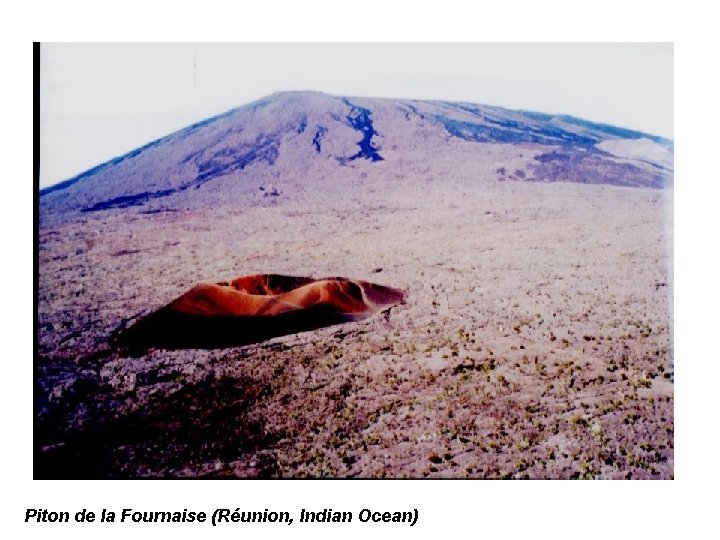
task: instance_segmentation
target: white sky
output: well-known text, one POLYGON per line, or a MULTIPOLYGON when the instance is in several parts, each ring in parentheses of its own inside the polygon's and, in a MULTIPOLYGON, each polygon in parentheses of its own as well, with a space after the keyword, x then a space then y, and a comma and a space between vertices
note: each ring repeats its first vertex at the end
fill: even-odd
POLYGON ((218 44, 43 44, 41 48, 41 187, 50 185, 197 121, 281 90, 318 90, 339 95, 459 100, 577 116, 673 138, 673 47, 669 44, 218 44))
POLYGON ((353 96, 459 100, 577 116, 673 138, 673 48, 671 44, 64 44, 45 43, 41 50, 41 187, 64 180, 95 165, 197 121, 281 90, 315 90, 353 96))

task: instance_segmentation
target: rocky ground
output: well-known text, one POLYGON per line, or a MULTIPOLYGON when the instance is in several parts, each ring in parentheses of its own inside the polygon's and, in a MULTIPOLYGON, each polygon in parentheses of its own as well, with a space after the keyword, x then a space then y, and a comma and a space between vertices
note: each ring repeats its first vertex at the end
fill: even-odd
POLYGON ((99 211, 40 228, 37 353, 35 387, 35 477, 268 477, 673 478, 672 189, 516 181, 456 168, 453 177, 440 177, 432 170, 415 171, 389 179, 373 173, 370 162, 358 163, 358 174, 347 180, 318 179, 312 190, 283 185, 277 195, 204 209, 137 209, 99 211), (152 350, 137 356, 109 346, 110 337, 140 316, 164 305, 199 281, 221 281, 252 273, 353 277, 404 289, 406 302, 368 319, 237 348, 206 350, 152 350))

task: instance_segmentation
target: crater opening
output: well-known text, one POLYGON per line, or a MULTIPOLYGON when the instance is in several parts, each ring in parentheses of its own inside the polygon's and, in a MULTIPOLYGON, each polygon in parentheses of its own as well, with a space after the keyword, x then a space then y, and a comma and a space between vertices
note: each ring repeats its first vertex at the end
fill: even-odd
POLYGON ((165 306, 140 319, 129 328, 121 330, 114 339, 115 344, 133 349, 163 348, 168 349, 199 348, 221 348, 255 343, 285 335, 363 319, 404 301, 404 293, 400 290, 369 282, 338 277, 320 279, 272 274, 256 274, 218 283, 200 283, 165 306))

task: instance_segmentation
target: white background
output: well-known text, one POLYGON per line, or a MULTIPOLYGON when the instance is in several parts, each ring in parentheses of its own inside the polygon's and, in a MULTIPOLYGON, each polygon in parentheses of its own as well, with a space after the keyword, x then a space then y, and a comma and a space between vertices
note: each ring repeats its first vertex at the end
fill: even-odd
POLYGON ((5 345, 2 402, 2 507, 0 527, 4 537, 104 538, 146 537, 169 534, 179 538, 237 538, 247 535, 278 536, 289 532, 302 538, 367 537, 420 537, 537 538, 708 538, 716 534, 718 421, 717 386, 718 288, 717 105, 715 17, 690 3, 606 1, 602 3, 562 2, 507 2, 488 5, 450 1, 412 4, 368 1, 341 8, 338 2, 269 2, 248 4, 207 0, 203 2, 36 2, 5 8, 2 21, 2 144, 4 159, 2 209, 4 308, 0 327, 5 345), (91 481, 57 482, 32 480, 32 278, 34 205, 31 173, 32 41, 103 40, 417 40, 631 40, 675 42, 675 113, 676 170, 675 305, 676 429, 675 480, 659 482, 355 481, 91 481), (33 507, 75 511, 83 508, 208 509, 219 506, 290 509, 330 507, 343 510, 420 508, 420 520, 415 527, 368 525, 273 528, 186 526, 103 526, 99 524, 24 524, 25 509, 33 507))

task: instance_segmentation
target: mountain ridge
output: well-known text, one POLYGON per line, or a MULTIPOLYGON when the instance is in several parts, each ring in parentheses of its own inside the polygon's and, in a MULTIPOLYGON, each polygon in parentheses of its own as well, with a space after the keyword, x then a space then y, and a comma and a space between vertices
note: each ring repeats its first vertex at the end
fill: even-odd
MULTIPOLYGON (((311 91, 279 92, 195 123, 100 164, 62 182, 39 190, 44 214, 75 214, 139 206, 201 188, 210 181, 233 176, 259 178, 265 183, 280 183, 306 172, 324 175, 348 175, 347 166, 365 160, 393 174, 402 169, 404 156, 414 163, 429 162, 439 153, 458 153, 457 161, 478 159, 465 143, 477 145, 514 145, 528 148, 534 157, 512 171, 516 176, 500 173, 511 169, 499 162, 494 180, 566 181, 660 188, 671 184, 673 141, 649 134, 572 117, 463 102, 337 96, 311 91), (648 141, 651 147, 613 152, 616 146, 598 146, 609 141, 648 141), (425 154, 414 152, 423 146, 425 154)), ((236 194, 245 188, 231 184, 223 189, 236 194)))

